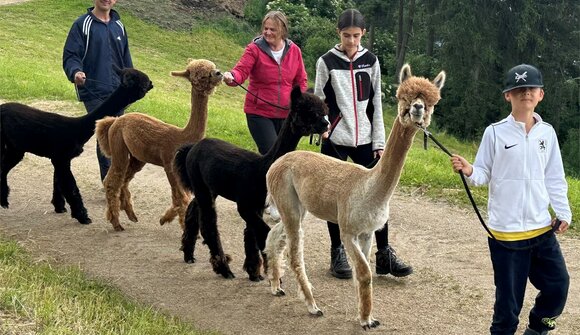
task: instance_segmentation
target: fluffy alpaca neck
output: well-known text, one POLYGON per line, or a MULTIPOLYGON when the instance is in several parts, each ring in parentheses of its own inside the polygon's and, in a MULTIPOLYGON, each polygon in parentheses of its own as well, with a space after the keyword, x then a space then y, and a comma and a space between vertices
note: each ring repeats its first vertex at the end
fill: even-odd
POLYGON ((181 135, 183 140, 189 142, 196 142, 205 137, 208 115, 208 105, 209 95, 200 93, 192 88, 191 95, 191 111, 189 120, 181 135))
POLYGON ((284 122, 281 130, 278 136, 276 141, 270 150, 263 156, 263 160, 265 161, 267 166, 270 166, 276 159, 289 152, 295 150, 302 136, 301 134, 292 131, 291 122, 293 112, 291 111, 288 117, 284 122))
POLYGON ((381 185, 374 189, 378 192, 377 197, 382 197, 388 200, 392 195, 399 181, 405 161, 407 155, 412 145, 415 133, 417 132, 417 128, 413 127, 406 127, 402 125, 397 117, 389 135, 383 155, 379 163, 373 169, 372 173, 375 177, 376 185, 381 185))

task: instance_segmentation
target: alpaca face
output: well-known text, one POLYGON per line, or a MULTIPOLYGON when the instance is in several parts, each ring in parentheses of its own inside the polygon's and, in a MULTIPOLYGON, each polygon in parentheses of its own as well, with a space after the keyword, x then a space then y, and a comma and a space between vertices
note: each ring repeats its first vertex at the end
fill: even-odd
POLYGON ((131 99, 136 101, 144 97, 147 92, 153 88, 153 85, 148 76, 144 73, 138 70, 130 68, 126 68, 118 72, 119 76, 120 76, 121 86, 127 88, 131 95, 131 99))
POLYGON ((292 91, 291 96, 291 111, 289 117, 293 119, 291 123, 293 132, 298 133, 304 136, 312 134, 321 134, 328 130, 328 126, 329 124, 325 117, 328 113, 328 109, 325 103, 317 96, 311 93, 302 93, 297 85, 292 91))
POLYGON ((185 71, 173 71, 170 73, 174 76, 179 76, 187 78, 191 83, 193 90, 194 90, 204 95, 210 95, 218 85, 222 82, 223 76, 222 72, 218 69, 214 63, 208 60, 202 59, 190 59, 185 71))
POLYGON ((406 126, 412 126, 429 127, 434 107, 440 99, 440 90, 444 84, 446 76, 443 70, 438 75, 432 82, 424 78, 412 76, 410 66, 406 63, 401 70, 400 77, 400 84, 396 96, 398 100, 398 116, 401 123, 406 126))

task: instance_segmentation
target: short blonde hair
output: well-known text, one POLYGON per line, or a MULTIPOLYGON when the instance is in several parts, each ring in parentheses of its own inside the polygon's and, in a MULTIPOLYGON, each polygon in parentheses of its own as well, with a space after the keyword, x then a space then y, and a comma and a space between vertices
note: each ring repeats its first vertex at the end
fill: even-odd
POLYGON ((287 39, 288 35, 288 31, 289 27, 287 18, 286 18, 285 14, 280 11, 269 11, 264 17, 262 21, 262 32, 264 29, 264 27, 266 20, 271 19, 277 27, 281 33, 281 37, 283 40, 287 39))

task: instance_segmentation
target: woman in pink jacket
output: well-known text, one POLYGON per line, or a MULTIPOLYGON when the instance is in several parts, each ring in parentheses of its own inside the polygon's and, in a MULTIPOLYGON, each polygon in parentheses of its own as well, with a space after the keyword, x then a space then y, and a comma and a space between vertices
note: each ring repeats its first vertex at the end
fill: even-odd
POLYGON ((299 85, 304 92, 307 86, 307 77, 300 48, 287 38, 288 32, 288 23, 284 13, 277 11, 270 11, 265 16, 262 22, 262 34, 254 39, 246 48, 241 58, 232 70, 224 73, 224 81, 230 86, 236 86, 242 84, 249 76, 250 80, 244 106, 248 127, 260 153, 265 154, 273 145, 285 119, 287 117, 291 90, 294 86, 299 85))

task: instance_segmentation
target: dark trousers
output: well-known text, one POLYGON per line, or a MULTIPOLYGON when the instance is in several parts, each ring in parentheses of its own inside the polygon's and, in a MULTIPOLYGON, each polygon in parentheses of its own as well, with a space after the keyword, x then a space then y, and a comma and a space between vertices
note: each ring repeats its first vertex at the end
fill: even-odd
MULTIPOLYGON (((109 169, 110 165, 110 160, 101 153, 98 142, 96 146, 96 151, 99 165, 101 181, 103 181, 109 169)), ((83 102, 88 113, 92 113, 102 102, 103 100, 95 99, 88 101, 83 101, 83 102)), ((124 108, 113 115, 111 116, 121 116, 124 112, 124 108)))
POLYGON ((285 119, 272 119, 252 114, 246 114, 247 124, 250 132, 258 148, 258 150, 262 155, 266 154, 276 141, 285 119))
POLYGON ((555 318, 561 314, 566 303, 569 285, 569 276, 559 244, 553 232, 551 231, 530 240, 507 242, 503 241, 499 242, 492 239, 488 240, 489 248, 494 271, 494 281, 496 288, 496 298, 492 324, 489 331, 494 335, 514 334, 519 323, 518 318, 521 311, 528 279, 533 286, 539 290, 535 300, 535 304, 529 315, 529 327, 537 332, 548 331, 555 327, 555 318), (539 240, 543 242, 527 250, 508 250, 504 245, 519 249, 537 244, 539 240))
MULTIPOLYGON (((321 153, 345 161, 350 157, 353 162, 366 167, 374 160, 374 154, 372 150, 372 144, 361 145, 357 147, 351 147, 336 145, 330 142, 330 140, 324 140, 321 147, 321 153)), ((331 240, 331 248, 336 248, 342 244, 340 236, 340 232, 338 224, 328 221, 327 224, 329 233, 331 240)), ((375 231, 375 237, 377 245, 377 249, 385 249, 388 245, 388 222, 386 222, 382 229, 375 231)))

